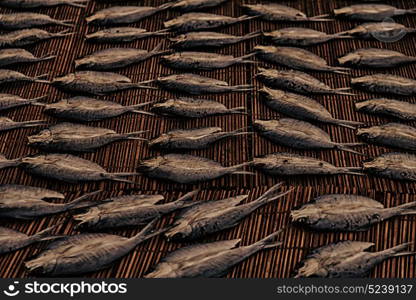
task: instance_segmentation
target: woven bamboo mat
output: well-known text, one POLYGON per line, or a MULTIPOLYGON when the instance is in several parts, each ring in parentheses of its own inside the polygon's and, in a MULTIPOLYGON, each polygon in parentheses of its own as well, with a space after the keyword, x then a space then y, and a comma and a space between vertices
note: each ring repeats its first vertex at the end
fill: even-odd
MULTIPOLYGON (((169 202, 187 191, 197 188, 202 190, 198 198, 211 200, 250 192, 249 202, 273 184, 285 179, 288 185, 296 186, 295 191, 283 199, 258 210, 234 229, 208 237, 205 241, 242 238, 242 245, 249 244, 286 225, 282 238, 285 244, 278 249, 261 252, 231 270, 227 277, 289 277, 303 257, 313 248, 337 241, 349 239, 374 242, 377 250, 416 239, 416 222, 414 217, 397 218, 376 226, 367 232, 350 234, 342 233, 323 234, 310 232, 288 225, 290 210, 313 199, 317 195, 336 192, 361 194, 373 197, 389 207, 416 200, 415 184, 371 177, 343 175, 330 177, 273 178, 259 173, 255 176, 227 176, 217 180, 189 186, 149 179, 143 176, 135 176, 136 185, 107 182, 76 184, 68 184, 32 176, 19 169, 0 170, 0 183, 24 184, 53 189, 65 193, 68 201, 86 192, 101 189, 105 191, 96 198, 133 193, 162 193, 169 202)), ((199 97, 216 100, 230 107, 245 106, 248 114, 211 117, 198 120, 184 120, 128 114, 112 119, 90 123, 91 125, 109 128, 122 132, 150 130, 146 137, 151 138, 172 129, 219 126, 228 131, 251 126, 254 119, 271 119, 279 116, 258 100, 258 92, 262 85, 254 79, 257 66, 276 67, 262 62, 256 65, 236 65, 223 70, 197 73, 226 81, 233 85, 255 84, 254 93, 234 93, 199 97)), ((111 6, 110 2, 92 0, 85 9, 64 6, 55 8, 35 10, 59 19, 70 19, 76 21, 75 36, 46 41, 26 48, 37 56, 56 54, 59 59, 12 68, 31 76, 48 73, 48 80, 74 71, 73 60, 97 50, 114 47, 109 44, 92 44, 84 41, 84 35, 101 28, 85 25, 85 17, 102 8, 111 6)), ((314 156, 339 166, 360 166, 364 160, 393 150, 369 145, 358 149, 369 156, 365 157, 338 151, 299 151, 274 145, 255 134, 224 140, 205 150, 189 151, 189 153, 209 158, 228 166, 252 160, 256 156, 282 151, 314 156)), ((140 277, 170 251, 183 245, 176 243, 168 243, 160 236, 141 245, 110 268, 87 276, 94 277, 140 277)), ((123 141, 114 143, 94 152, 80 155, 101 165, 111 172, 132 172, 140 160, 161 154, 150 150, 142 141, 123 141)), ((415 36, 407 36, 397 43, 382 43, 377 41, 341 40, 307 48, 335 65, 336 58, 354 49, 365 47, 376 47, 393 49, 416 57, 415 36)), ((361 121, 369 125, 386 123, 389 119, 354 112, 354 102, 376 96, 356 91, 356 96, 315 96, 336 118, 361 121)), ((68 213, 31 221, 0 220, 0 224, 30 234, 54 224, 61 223, 57 231, 61 234, 76 234, 68 213)), ((39 129, 21 129, 0 134, 0 153, 11 159, 37 153, 36 149, 28 147, 26 137, 39 129)), ((22 263, 37 254, 44 245, 39 244, 0 257, 0 277, 27 277, 22 263)), ((72 96, 45 84, 12 84, 0 87, 1 92, 18 94, 27 98, 49 95, 45 102, 49 103, 72 96)), ((101 97, 125 105, 157 101, 181 95, 161 90, 129 90, 101 97)), ((177 72, 162 65, 157 56, 146 61, 117 71, 137 82, 177 72)), ((416 277, 414 257, 404 257, 390 260, 378 266, 371 274, 375 277, 416 277)), ((310 15, 322 15, 353 1, 322 1, 293 0, 280 2, 300 9, 310 15)), ((240 35, 261 30, 268 31, 289 26, 288 23, 275 23, 253 20, 221 29, 221 32, 240 35)), ((17 121, 23 120, 46 119, 51 125, 61 121, 43 113, 40 106, 28 106, 1 113, 17 121)), ((311 73, 333 87, 347 87, 351 78, 372 72, 368 70, 353 70, 350 76, 325 73, 311 73)), ((333 33, 350 29, 359 23, 338 20, 333 22, 295 24, 333 33)), ((132 25, 152 31, 163 29, 162 22, 180 14, 169 10, 132 25)), ((319 125, 337 142, 357 142, 353 130, 335 126, 319 125)), ((260 38, 219 49, 215 52, 241 56, 250 52, 255 45, 264 42, 260 38)), ((230 0, 226 4, 208 11, 233 17, 242 15, 240 3, 257 3, 253 0, 230 0)), ((167 49, 169 44, 165 37, 158 36, 115 46, 118 47, 134 47, 150 50, 160 43, 167 49)), ((394 69, 388 72, 412 78, 416 78, 416 64, 394 69)), ((129 1, 132 5, 160 5, 168 0, 129 1)), ((416 28, 416 19, 411 16, 396 18, 400 23, 416 28)), ((399 7, 416 7, 416 1, 385 1, 399 7)), ((132 236, 140 228, 128 228, 121 230, 112 230, 111 233, 132 236)), ((171 224, 175 216, 168 216, 162 220, 160 226, 171 224)), ((57 26, 44 27, 53 32, 65 29, 57 26)), ((1 8, 0 13, 9 13, 13 10, 1 8)), ((415 97, 409 97, 406 101, 415 102, 415 97)))

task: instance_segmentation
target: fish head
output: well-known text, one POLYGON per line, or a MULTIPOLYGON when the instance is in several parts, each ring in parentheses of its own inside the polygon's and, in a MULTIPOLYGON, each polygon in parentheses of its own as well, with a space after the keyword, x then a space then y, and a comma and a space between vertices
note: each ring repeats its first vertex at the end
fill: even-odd
POLYGON ((355 51, 339 58, 338 61, 338 63, 342 66, 350 66, 359 65, 362 58, 362 57, 359 53, 355 51))
POLYGON ((183 241, 192 236, 193 231, 192 227, 187 223, 189 222, 181 222, 183 223, 176 224, 176 226, 169 230, 165 233, 165 237, 170 241, 183 241))
POLYGON ((302 277, 325 277, 328 275, 328 271, 322 267, 318 259, 314 258, 310 258, 305 261, 303 266, 299 269, 296 276, 297 278, 302 277))
POLYGON ((151 111, 155 113, 162 114, 167 111, 169 111, 172 106, 173 106, 174 102, 174 100, 167 100, 167 101, 159 103, 154 104, 151 108, 151 111))
POLYGON ((343 7, 338 9, 334 9, 333 13, 334 13, 335 16, 345 16, 350 14, 354 12, 354 8, 350 6, 346 6, 348 7, 343 7))
POLYGON ((141 173, 149 173, 153 171, 158 169, 164 162, 165 160, 163 156, 159 156, 157 157, 148 159, 140 162, 137 168, 137 171, 141 173))
POLYGON ((69 74, 67 75, 55 78, 52 81, 52 85, 60 87, 64 86, 73 82, 75 78, 75 74, 69 74))
POLYGON ((48 129, 47 129, 40 131, 38 134, 30 136, 28 136, 28 145, 36 147, 36 146, 40 146, 48 144, 52 142, 53 141, 53 137, 51 131, 48 129))
POLYGON ((260 53, 270 53, 274 52, 275 47, 271 46, 268 46, 258 45, 253 48, 254 53, 255 52, 260 53))
POLYGON ((149 147, 159 148, 163 148, 165 146, 169 145, 169 144, 171 140, 172 136, 168 134, 162 134, 162 135, 150 141, 148 144, 149 147))
POLYGON ((293 210, 291 213, 292 222, 296 224, 303 225, 311 225, 316 224, 318 221, 319 223, 320 215, 319 211, 312 206, 306 205, 301 208, 297 210, 293 210))
POLYGON ((378 131, 371 128, 361 128, 357 130, 356 134, 358 137, 363 139, 366 140, 374 138, 376 138, 378 135, 376 131, 378 131))
POLYGON ((30 274, 35 275, 40 275, 51 274, 55 271, 57 264, 57 258, 55 257, 50 257, 50 255, 43 255, 25 263, 25 267, 30 274))
POLYGON ((253 127, 257 130, 261 132, 264 132, 272 130, 277 124, 278 126, 278 121, 276 120, 255 120, 253 123, 253 127))

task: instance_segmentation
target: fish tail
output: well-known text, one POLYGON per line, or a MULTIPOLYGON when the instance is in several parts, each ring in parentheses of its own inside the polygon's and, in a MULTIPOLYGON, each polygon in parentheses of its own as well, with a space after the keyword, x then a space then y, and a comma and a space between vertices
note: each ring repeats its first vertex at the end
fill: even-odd
MULTIPOLYGON (((30 99, 27 100, 30 102, 36 102, 40 100, 46 99, 48 96, 49 95, 45 95, 37 97, 30 99)), ((39 103, 39 105, 46 105, 43 103, 39 103)))
POLYGON ((227 111, 228 112, 232 114, 247 114, 246 109, 246 107, 242 106, 243 107, 238 107, 232 108, 227 111))
POLYGON ((71 27, 71 28, 75 27, 74 21, 69 19, 67 20, 56 20, 53 22, 57 25, 65 26, 66 27, 71 27))
POLYGON ((246 127, 242 127, 244 128, 237 129, 228 133, 227 136, 235 136, 246 135, 253 134, 253 132, 251 132, 247 131, 248 128, 246 127))
POLYGON ((200 191, 201 190, 197 189, 190 192, 189 192, 182 196, 172 203, 176 204, 177 207, 184 207, 192 205, 193 203, 192 201, 195 195, 197 195, 200 191))
POLYGON ((288 190, 284 192, 280 192, 282 185, 283 187, 283 182, 280 182, 271 188, 267 191, 261 196, 257 199, 255 201, 251 202, 253 205, 252 210, 256 209, 259 207, 283 197, 288 194, 292 192, 294 189, 294 187, 289 188, 288 190))
POLYGON ((238 92, 251 91, 255 88, 254 87, 253 85, 237 85, 235 86, 229 86, 229 89, 232 91, 238 92))
POLYGON ((135 245, 137 245, 151 238, 167 231, 169 229, 167 228, 163 228, 158 230, 154 230, 155 228, 156 223, 159 221, 159 217, 158 217, 154 219, 147 225, 138 233, 131 238, 129 239, 134 242, 135 245))
POLYGON ((168 50, 161 50, 164 43, 164 41, 162 41, 156 45, 155 48, 153 48, 150 52, 151 55, 153 56, 163 54, 170 52, 172 51, 168 50))
POLYGON ((279 246, 283 243, 280 241, 276 241, 276 239, 283 231, 283 229, 280 229, 269 235, 253 244, 253 245, 260 246, 261 249, 265 249, 274 248, 279 246))
POLYGON ((132 184, 137 184, 137 183, 131 180, 125 179, 120 177, 131 176, 141 175, 139 174, 141 173, 133 172, 121 172, 119 173, 107 173, 107 179, 118 182, 122 182, 132 184))
POLYGON ((408 14, 416 14, 416 8, 413 8, 409 9, 405 9, 404 11, 408 14))
POLYGON ((348 92, 345 91, 348 91, 353 90, 351 88, 347 87, 344 88, 337 88, 333 90, 333 93, 338 95, 342 95, 355 96, 356 94, 348 92))
POLYGON ((34 127, 46 125, 46 120, 31 120, 29 121, 25 121, 19 122, 22 128, 34 127))
POLYGON ((7 160, 3 160, 2 163, 2 168, 15 167, 16 167, 22 164, 21 158, 17 158, 15 159, 7 160))
POLYGON ((407 203, 400 205, 394 208, 397 209, 400 211, 400 215, 412 215, 416 214, 416 209, 414 209, 416 206, 416 201, 408 203, 407 203))
POLYGON ((150 32, 149 35, 155 35, 153 36, 160 35, 168 35, 170 33, 168 29, 161 29, 163 30, 159 30, 154 32, 150 32))
POLYGON ((85 201, 86 200, 91 201, 87 199, 103 191, 101 190, 97 190, 89 193, 87 193, 77 198, 66 204, 66 208, 69 209, 81 207, 84 207, 84 205, 79 206, 79 204, 85 201))
POLYGON ((58 56, 56 55, 47 55, 42 57, 41 57, 37 59, 38 62, 42 61, 46 61, 54 59, 58 56))
POLYGON ((144 82, 132 83, 132 85, 133 87, 143 89, 152 89, 154 90, 159 88, 145 85, 145 83, 149 82, 147 81, 142 81, 144 82))
POLYGON ((136 136, 141 135, 150 131, 147 130, 145 131, 140 131, 132 132, 119 135, 123 138, 131 140, 142 140, 147 141, 147 139, 139 137, 136 136))
POLYGON ((359 167, 342 167, 344 168, 340 168, 340 170, 343 174, 350 175, 364 176, 366 174, 361 173, 363 170, 363 168, 359 167))
POLYGON ((364 123, 356 121, 345 120, 341 120, 335 119, 333 120, 333 124, 334 124, 347 128, 351 129, 355 129, 359 126, 364 125, 364 123))
POLYGON ((239 22, 247 21, 253 19, 259 18, 261 16, 259 15, 250 16, 246 15, 241 15, 243 16, 238 17, 236 21, 236 23, 239 22))
POLYGON ((155 114, 153 113, 141 110, 131 110, 129 111, 134 113, 146 115, 152 116, 155 116, 155 114))
POLYGON ((375 253, 378 255, 386 256, 391 257, 395 257, 409 255, 415 255, 416 253, 416 252, 404 251, 405 250, 409 248, 409 246, 413 245, 415 243, 409 242, 408 243, 404 243, 393 247, 388 249, 386 249, 375 253))
POLYGON ((339 144, 335 144, 335 147, 340 150, 343 151, 353 153, 358 155, 365 156, 365 154, 354 150, 349 148, 350 147, 366 145, 362 143, 341 143, 339 144))
POLYGON ((229 167, 228 168, 232 174, 241 175, 251 175, 255 176, 256 174, 252 172, 245 171, 244 172, 243 167, 250 165, 251 165, 251 162, 247 162, 240 164, 229 167))
POLYGON ((45 83, 49 84, 51 83, 50 81, 41 79, 42 78, 44 78, 50 75, 47 73, 39 75, 38 75, 34 77, 33 76, 33 81, 36 82, 41 83, 45 83))
POLYGON ((262 31, 260 30, 255 32, 249 33, 241 37, 241 41, 243 41, 255 38, 262 35, 262 31))
POLYGON ((70 29, 66 29, 68 30, 64 30, 53 34, 55 37, 63 37, 70 36, 75 34, 75 32, 70 32, 70 29))
POLYGON ((70 6, 81 8, 86 8, 87 5, 83 3, 87 3, 90 1, 88 0, 76 0, 74 1, 67 1, 66 4, 70 6))
POLYGON ((64 236, 62 235, 54 235, 50 233, 61 224, 56 224, 41 231, 37 233, 30 237, 33 241, 44 241, 61 238, 64 236))
POLYGON ((176 1, 171 1, 173 2, 169 2, 162 4, 161 5, 157 7, 158 11, 162 11, 170 8, 174 6, 175 4, 176 6, 176 1))
POLYGON ((330 16, 330 14, 323 14, 321 15, 313 16, 308 18, 307 20, 313 22, 333 22, 334 20, 333 18, 329 18, 330 16))
POLYGON ((351 70, 350 68, 340 67, 333 67, 329 66, 327 70, 331 72, 333 72, 337 74, 340 74, 349 75, 351 70))

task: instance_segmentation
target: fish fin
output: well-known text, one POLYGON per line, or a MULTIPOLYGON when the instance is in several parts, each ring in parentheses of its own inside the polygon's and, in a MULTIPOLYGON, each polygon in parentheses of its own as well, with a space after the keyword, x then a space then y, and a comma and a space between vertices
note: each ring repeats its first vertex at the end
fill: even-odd
POLYGON ((361 146, 366 144, 360 143, 338 143, 340 144, 335 144, 335 148, 340 150, 343 151, 353 153, 358 155, 365 156, 365 154, 354 150, 349 148, 350 147, 357 146, 361 146))
POLYGON ((279 246, 283 243, 281 242, 277 242, 276 239, 283 231, 283 229, 281 229, 269 235, 253 244, 253 245, 257 245, 264 249, 274 248, 279 246))
MULTIPOLYGON (((87 203, 83 204, 82 202, 86 201, 86 200, 90 201, 92 200, 87 200, 91 197, 103 191, 101 190, 97 190, 89 193, 87 193, 77 198, 66 204, 66 208, 69 209, 73 209, 78 208, 91 206, 91 203, 90 205, 87 203)), ((95 203, 98 201, 93 201, 95 203)), ((100 199, 99 201, 101 201, 100 199)))

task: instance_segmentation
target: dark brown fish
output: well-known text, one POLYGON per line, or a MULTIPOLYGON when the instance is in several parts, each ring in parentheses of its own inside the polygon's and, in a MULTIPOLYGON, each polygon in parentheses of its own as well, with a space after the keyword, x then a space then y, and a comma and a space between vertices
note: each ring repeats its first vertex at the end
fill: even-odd
POLYGON ((385 153, 369 161, 363 163, 363 170, 368 173, 372 175, 398 180, 412 181, 416 181, 416 156, 411 154, 403 153, 385 153))
POLYGON ((38 62, 50 60, 56 58, 56 55, 48 55, 41 57, 36 57, 31 53, 28 51, 24 49, 19 49, 14 48, 10 49, 1 49, 0 52, 0 67, 3 67, 15 64, 33 63, 38 62))
POLYGON ((307 28, 297 27, 289 27, 276 30, 271 32, 267 32, 263 34, 265 37, 270 39, 273 43, 277 45, 290 46, 309 46, 324 43, 332 40, 341 39, 350 39, 351 37, 344 34, 343 35, 335 33, 336 34, 328 34, 324 32, 319 31, 307 28))
POLYGON ((37 257, 25 263, 25 266, 30 273, 52 276, 65 275, 77 275, 104 269, 117 260, 128 254, 138 245, 151 238, 160 234, 164 229, 153 231, 155 222, 152 222, 138 233, 130 238, 109 234, 100 233, 92 234, 82 234, 70 236, 52 243, 37 257))
POLYGON ((147 37, 164 35, 168 34, 166 30, 162 30, 153 32, 149 32, 145 29, 132 27, 112 27, 114 28, 109 28, 94 32, 86 35, 86 40, 90 42, 101 43, 123 43, 130 42, 147 37))
POLYGON ((412 63, 416 63, 416 57, 406 55, 400 52, 385 49, 373 48, 369 48, 365 49, 359 49, 349 53, 342 57, 338 58, 339 64, 343 66, 354 67, 379 68, 390 68, 398 66, 412 63))
POLYGON ((416 202, 407 203, 396 207, 385 208, 383 204, 367 197, 355 195, 337 194, 331 194, 318 197, 314 199, 312 203, 307 204, 296 210, 292 210, 291 214, 292 222, 316 230, 341 231, 360 231, 367 230, 372 226, 394 217, 398 216, 411 215, 416 213, 416 202))
POLYGON ((126 106, 110 101, 99 100, 82 96, 77 96, 75 97, 61 100, 57 102, 48 104, 43 104, 47 113, 57 117, 78 121, 95 121, 115 117, 129 112, 141 114, 152 115, 152 113, 140 110, 138 109, 152 102, 143 103, 126 106))
POLYGON ((176 49, 190 49, 194 48, 217 47, 221 47, 227 45, 231 45, 260 36, 262 33, 258 32, 249 33, 243 36, 237 36, 223 33, 213 32, 191 32, 179 35, 169 40, 175 43, 171 46, 176 49))
POLYGON ((54 239, 62 237, 60 236, 55 236, 51 234, 51 233, 56 226, 52 226, 41 231, 35 234, 30 236, 19 231, 4 227, 0 227, 0 255, 15 251, 26 247, 39 242, 54 239))
POLYGON ((335 119, 325 107, 315 100, 308 97, 280 90, 276 90, 265 87, 259 91, 262 98, 266 105, 272 109, 278 112, 297 119, 314 121, 342 126, 347 128, 354 129, 358 126, 363 124, 363 123, 355 121, 335 119))
POLYGON ((171 99, 164 102, 155 104, 151 109, 151 111, 162 115, 174 117, 193 118, 199 118, 216 115, 235 114, 245 114, 246 107, 242 107, 228 108, 223 104, 215 101, 210 100, 187 98, 182 97, 177 99, 171 99))
POLYGON ((43 78, 49 74, 44 74, 32 77, 26 75, 16 71, 5 69, 0 69, 0 84, 3 84, 17 82, 29 82, 46 83, 50 83, 50 82, 46 80, 42 80, 39 78, 43 78))
POLYGON ((201 52, 195 52, 187 51, 185 52, 179 52, 168 55, 162 57, 162 61, 168 66, 172 68, 178 69, 189 70, 212 70, 224 68, 237 64, 251 64, 256 62, 247 59, 255 55, 254 53, 246 55, 239 57, 235 57, 231 55, 224 55, 215 53, 201 52))
POLYGON ((73 23, 69 20, 58 20, 44 14, 24 12, 22 13, 0 14, 0 27, 10 30, 24 29, 29 28, 42 26, 47 25, 58 25, 62 26, 73 27, 73 23))
POLYGON ((333 142, 328 134, 321 129, 307 122, 288 118, 277 120, 254 120, 254 128, 258 131, 260 135, 277 144, 298 149, 313 150, 332 149, 336 149, 361 155, 363 154, 349 148, 349 147, 362 145, 362 143, 343 143, 333 142))
POLYGON ((75 6, 73 7, 85 8, 87 2, 88 4, 89 0, 2 0, 1 2, 0 0, 0 5, 2 6, 19 9, 25 8, 24 9, 44 7, 50 7, 62 5, 75 6))
POLYGON ((251 17, 247 16, 241 16, 236 18, 222 15, 211 14, 207 13, 186 13, 174 19, 164 22, 164 27, 170 30, 178 32, 184 32, 184 33, 192 31, 207 30, 213 29, 237 23, 246 21, 257 17, 255 16, 251 17))
POLYGON ((173 9, 177 9, 181 11, 186 12, 208 8, 210 8, 219 5, 229 0, 180 0, 176 2, 175 2, 173 6, 172 7, 173 9))
POLYGON ((34 98, 30 99, 26 99, 21 97, 17 95, 10 94, 0 93, 0 111, 7 110, 13 108, 19 107, 31 104, 37 104, 39 100, 46 99, 47 95, 34 98))
POLYGON ((37 43, 41 41, 48 40, 54 38, 58 38, 63 37, 70 36, 74 34, 74 32, 68 32, 67 30, 59 32, 54 33, 39 29, 31 28, 33 29, 24 29, 10 32, 0 35, 0 48, 10 47, 13 48, 25 46, 37 43))
POLYGON ((128 66, 132 64, 136 64, 152 57, 166 53, 167 51, 161 49, 163 43, 159 43, 153 50, 149 51, 141 49, 131 48, 111 48, 97 51, 82 58, 75 60, 75 68, 77 69, 94 70, 101 71, 122 68, 128 66))
POLYGON ((327 61, 311 52, 301 48, 289 47, 261 46, 256 46, 254 49, 260 59, 287 67, 299 70, 306 70, 315 71, 330 72, 342 74, 347 74, 345 73, 350 69, 346 68, 329 66, 327 61))
POLYGON ((146 140, 137 136, 141 135, 147 131, 141 131, 125 133, 118 133, 113 130, 105 128, 95 127, 71 123, 59 123, 41 131, 37 135, 28 136, 28 145, 47 151, 55 152, 82 152, 95 150, 116 141, 125 140, 146 140))
POLYGON ((230 86, 227 82, 219 80, 190 73, 185 73, 181 74, 175 74, 163 77, 160 77, 154 80, 158 85, 166 89, 170 90, 183 92, 195 95, 210 93, 242 92, 249 91, 253 89, 253 85, 242 85, 230 86))
POLYGON ((406 251, 411 244, 407 243, 377 252, 367 252, 366 250, 374 246, 374 243, 353 241, 344 241, 318 248, 312 251, 303 261, 303 266, 297 271, 296 278, 303 277, 343 278, 354 278, 367 277, 375 265, 379 264, 385 260, 394 257, 398 257, 406 255, 415 255, 415 252, 406 251))
POLYGON ((218 162, 201 157, 184 154, 169 154, 152 158, 141 161, 137 169, 139 173, 143 173, 149 177, 159 179, 168 180, 179 183, 189 184, 204 181, 212 180, 230 174, 244 174, 251 175, 253 174, 242 170, 244 166, 248 165, 250 163, 245 163, 227 167, 222 166, 218 162))
POLYGON ((402 15, 409 14, 416 14, 416 9, 400 9, 389 5, 383 4, 358 4, 336 9, 334 9, 334 16, 339 17, 347 18, 352 20, 371 21, 382 21, 389 18, 402 15))
POLYGON ((251 134, 248 132, 244 131, 244 129, 239 129, 234 131, 228 132, 224 132, 221 127, 204 127, 206 128, 186 129, 180 129, 174 130, 164 133, 160 136, 154 139, 149 142, 149 146, 168 150, 198 149, 203 149, 208 147, 212 144, 220 140, 230 137, 251 134))
POLYGON ((403 101, 388 99, 374 99, 355 103, 356 111, 364 112, 372 114, 378 114, 390 117, 392 117, 407 121, 411 121, 416 120, 416 104, 411 103, 403 101))
POLYGON ((133 183, 132 181, 124 179, 121 177, 138 175, 135 173, 109 173, 99 165, 91 161, 83 159, 79 157, 68 154, 40 154, 23 158, 22 157, 20 166, 22 167, 31 174, 63 181, 71 183, 74 183, 86 181, 97 181, 108 180, 120 182, 133 183))
POLYGON ((271 87, 290 91, 307 95, 312 94, 327 94, 350 95, 355 95, 347 92, 351 88, 332 88, 326 84, 322 82, 316 78, 306 73, 298 71, 292 70, 287 70, 267 69, 258 67, 259 73, 256 74, 256 78, 264 84, 271 87))
POLYGON ((147 278, 184 278, 207 277, 219 277, 225 275, 228 270, 242 261, 262 250, 274 248, 280 246, 282 242, 276 242, 276 238, 282 231, 278 231, 257 242, 250 245, 237 247, 241 240, 240 239, 214 242, 200 244, 196 244, 178 249, 169 254, 157 265, 153 271, 145 276, 147 278))
POLYGON ((369 143, 390 147, 398 148, 415 151, 416 149, 416 128, 408 125, 396 123, 389 123, 378 126, 375 126, 367 128, 361 128, 357 130, 357 136, 362 139, 369 143))
POLYGON ((134 23, 139 21, 145 18, 172 7, 173 2, 169 2, 161 5, 157 7, 143 6, 114 6, 100 10, 85 19, 87 24, 100 25, 106 25, 125 24, 134 23))
POLYGON ((396 41, 402 38, 407 34, 416 32, 416 28, 409 28, 404 25, 395 22, 387 21, 381 22, 374 22, 366 23, 359 25, 353 29, 338 33, 339 34, 362 38, 365 39, 375 39, 383 41, 396 41))
POLYGON ((167 203, 158 203, 165 198, 160 195, 130 195, 111 198, 103 201, 107 203, 98 205, 88 209, 85 213, 75 215, 73 219, 78 222, 75 228, 83 230, 99 230, 107 228, 116 228, 126 226, 133 226, 146 224, 152 220, 160 216, 165 215, 193 204, 190 200, 196 195, 198 191, 194 191, 186 194, 174 201, 167 203))
POLYGON ((180 212, 172 228, 170 228, 164 235, 170 240, 175 240, 186 241, 199 239, 207 235, 219 232, 236 226, 245 218, 261 207, 277 200, 290 193, 292 188, 285 192, 281 192, 282 183, 279 183, 268 190, 260 197, 250 202, 241 204, 249 195, 245 195, 219 200, 213 200, 205 202, 200 202, 180 212))
POLYGON ((246 4, 241 6, 247 11, 249 15, 259 16, 263 19, 269 21, 280 21, 303 22, 331 21, 331 19, 326 19, 327 15, 317 16, 313 17, 309 17, 305 14, 297 9, 287 6, 279 4, 273 3, 268 4, 258 4, 250 5, 246 4))
POLYGON ((356 175, 363 175, 362 173, 358 173, 363 169, 356 167, 337 167, 325 161, 310 157, 302 156, 290 153, 276 153, 254 158, 252 165, 254 168, 273 176, 288 176, 311 175, 337 175, 341 174, 356 175))
POLYGON ((108 72, 84 71, 78 71, 80 72, 71 73, 64 76, 53 79, 52 84, 70 92, 81 92, 90 94, 99 95, 130 89, 155 89, 143 84, 148 82, 138 83, 133 83, 130 78, 116 73, 108 72))
POLYGON ((355 88, 361 89, 368 92, 386 94, 392 94, 396 95, 409 96, 416 94, 416 80, 412 79, 389 74, 375 74, 371 75, 368 75, 356 78, 352 78, 351 85, 355 88))
POLYGON ((20 185, 0 185, 0 215, 2 218, 25 219, 32 219, 49 215, 56 214, 97 204, 95 201, 87 200, 92 196, 97 194, 101 191, 97 191, 86 194, 71 201, 66 203, 53 203, 49 200, 64 200, 65 196, 58 192, 51 190, 36 187, 20 185))
POLYGON ((24 128, 35 127, 46 125, 46 122, 43 120, 38 120, 22 121, 18 122, 6 117, 0 117, 0 132, 8 131, 14 129, 24 128))

